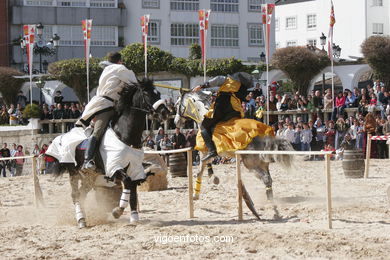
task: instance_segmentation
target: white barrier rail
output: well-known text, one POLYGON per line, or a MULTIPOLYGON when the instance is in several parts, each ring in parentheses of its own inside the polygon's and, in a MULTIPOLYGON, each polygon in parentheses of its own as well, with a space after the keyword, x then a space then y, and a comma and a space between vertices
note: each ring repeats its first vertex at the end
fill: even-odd
POLYGON ((188 185, 188 190, 189 216, 190 218, 194 218, 194 214, 193 195, 193 190, 192 169, 192 149, 193 148, 190 147, 186 148, 170 150, 152 151, 145 150, 144 153, 149 154, 168 154, 181 153, 186 152, 187 154, 187 165, 188 185))
POLYGON ((332 209, 331 186, 330 160, 331 151, 309 151, 307 152, 293 151, 247 151, 241 150, 235 152, 236 156, 236 172, 238 192, 237 191, 238 207, 238 219, 243 221, 242 199, 243 201, 242 189, 241 168, 240 163, 241 159, 241 155, 246 154, 263 154, 298 155, 325 155, 325 168, 326 180, 327 202, 327 210, 328 228, 332 230, 332 209))

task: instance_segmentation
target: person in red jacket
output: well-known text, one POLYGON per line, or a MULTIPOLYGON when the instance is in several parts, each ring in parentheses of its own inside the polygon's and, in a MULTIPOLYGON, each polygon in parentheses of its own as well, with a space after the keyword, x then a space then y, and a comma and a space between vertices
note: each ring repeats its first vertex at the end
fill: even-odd
POLYGON ((335 106, 332 113, 332 120, 335 121, 339 116, 340 115, 344 115, 345 104, 346 100, 347 92, 345 92, 339 91, 335 101, 335 106))

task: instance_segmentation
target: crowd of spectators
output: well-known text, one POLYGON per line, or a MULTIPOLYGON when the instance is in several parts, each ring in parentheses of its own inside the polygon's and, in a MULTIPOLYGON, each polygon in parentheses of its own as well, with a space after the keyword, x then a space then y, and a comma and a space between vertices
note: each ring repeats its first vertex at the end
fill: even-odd
MULTIPOLYGON (((331 89, 327 89, 324 94, 319 90, 313 91, 307 96, 300 95, 297 93, 290 95, 278 92, 277 82, 272 83, 270 90, 269 107, 269 111, 284 111, 291 110, 296 111, 297 116, 294 123, 290 115, 285 115, 279 120, 278 116, 269 115, 270 124, 275 128, 275 135, 286 139, 291 143, 295 150, 301 151, 318 150, 330 150, 334 151, 342 149, 348 144, 347 149, 365 149, 367 134, 380 136, 385 135, 390 135, 390 100, 389 93, 386 89, 383 83, 378 80, 372 86, 368 85, 364 88, 359 89, 355 88, 352 90, 346 89, 337 93, 334 100, 331 89), (345 112, 345 108, 355 108, 356 112, 353 117, 345 112), (322 113, 325 111, 331 111, 331 113, 322 113)), ((247 102, 242 103, 245 113, 245 117, 263 121, 264 119, 264 112, 267 107, 265 96, 254 91, 247 94, 247 102)), ((372 158, 388 158, 388 152, 386 141, 374 141, 373 146, 372 158)))
MULTIPOLYGON (((16 159, 2 160, 0 162, 0 175, 4 177, 12 177, 25 175, 23 172, 23 167, 26 159, 22 158, 14 158, 16 159)), ((41 148, 36 144, 31 154, 38 158, 37 173, 42 174, 50 173, 49 168, 50 170, 53 163, 54 163, 54 159, 49 156, 45 156, 46 151, 48 148, 48 144, 43 144, 41 148)), ((13 143, 9 149, 7 143, 3 143, 2 149, 0 149, 0 158, 6 158, 21 157, 25 156, 24 147, 15 143, 13 143)), ((30 153, 27 151, 26 155, 30 153)))

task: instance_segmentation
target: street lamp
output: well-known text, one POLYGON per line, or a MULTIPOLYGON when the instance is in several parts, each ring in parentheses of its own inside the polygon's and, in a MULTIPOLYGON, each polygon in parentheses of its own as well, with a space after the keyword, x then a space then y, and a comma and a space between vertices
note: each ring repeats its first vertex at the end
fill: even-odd
POLYGON ((322 51, 325 51, 324 46, 325 46, 327 37, 323 34, 325 33, 322 33, 322 36, 320 38, 320 43, 322 47, 322 51))
POLYGON ((36 86, 39 88, 40 94, 40 104, 41 106, 43 102, 42 101, 42 90, 45 85, 46 82, 43 80, 41 79, 43 78, 39 78, 39 80, 35 82, 36 86))
POLYGON ((262 53, 261 51, 260 57, 260 61, 264 63, 266 60, 266 56, 263 51, 262 53))
POLYGON ((42 63, 44 73, 46 74, 47 72, 48 66, 49 62, 48 64, 47 60, 44 60, 42 63))
MULTIPOLYGON (((59 46, 60 37, 56 34, 54 34, 51 40, 47 44, 43 39, 43 35, 44 27, 42 23, 40 23, 36 25, 36 33, 38 37, 37 41, 34 43, 34 47, 33 50, 34 54, 39 54, 39 73, 43 73, 43 71, 47 71, 47 68, 48 62, 45 60, 44 64, 42 61, 42 55, 45 56, 52 56, 56 54, 59 46)), ((25 42, 24 36, 20 42, 21 49, 25 49, 26 45, 26 40, 25 42)))
POLYGON ((336 58, 339 58, 341 54, 341 48, 340 46, 335 44, 336 43, 333 43, 332 48, 333 52, 333 56, 336 58))

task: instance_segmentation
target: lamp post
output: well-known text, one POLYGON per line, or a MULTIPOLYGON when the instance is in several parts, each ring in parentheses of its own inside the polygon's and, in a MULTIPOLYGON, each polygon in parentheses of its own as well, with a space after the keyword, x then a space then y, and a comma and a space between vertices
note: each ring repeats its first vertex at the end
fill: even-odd
MULTIPOLYGON (((39 73, 43 73, 43 71, 47 71, 47 70, 48 63, 46 59, 43 63, 42 61, 42 55, 45 56, 52 56, 56 54, 58 50, 60 37, 56 34, 54 34, 50 41, 46 43, 43 39, 44 25, 40 23, 36 25, 36 28, 37 40, 34 44, 34 46, 33 50, 34 54, 39 54, 39 73)), ((22 49, 23 51, 27 45, 23 36, 21 42, 20 40, 20 45, 22 49)))
MULTIPOLYGON (((320 43, 322 47, 322 51, 325 56, 326 54, 326 50, 325 52, 324 45, 325 47, 327 37, 325 36, 323 32, 322 31, 322 35, 320 37, 320 43)), ((325 73, 323 73, 322 76, 322 94, 325 95, 325 73)))
POLYGON ((340 46, 335 44, 334 42, 332 48, 333 52, 333 56, 336 58, 340 58, 341 54, 341 48, 340 46))
POLYGON ((39 104, 42 105, 42 89, 45 85, 46 82, 43 80, 41 79, 43 78, 39 78, 39 80, 35 82, 37 87, 39 88, 40 93, 39 104))

